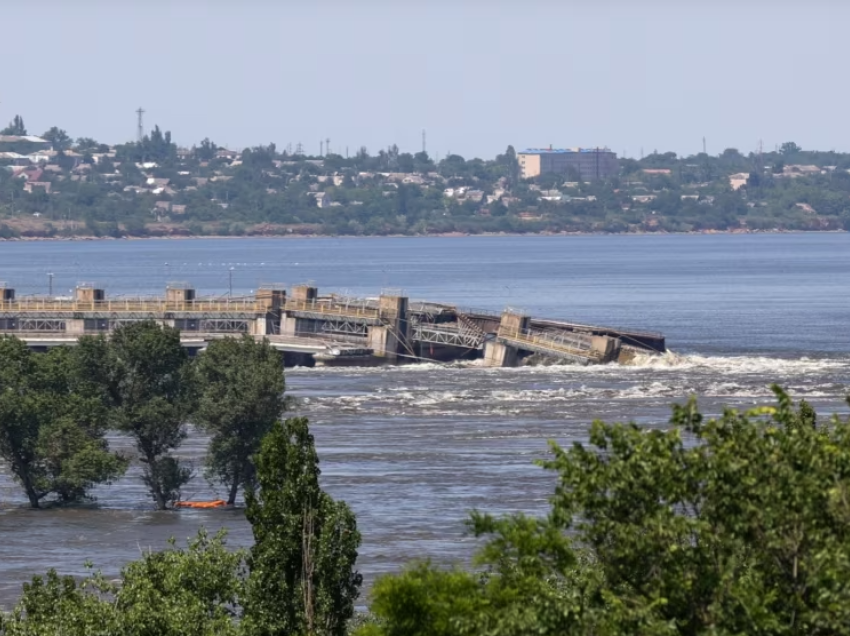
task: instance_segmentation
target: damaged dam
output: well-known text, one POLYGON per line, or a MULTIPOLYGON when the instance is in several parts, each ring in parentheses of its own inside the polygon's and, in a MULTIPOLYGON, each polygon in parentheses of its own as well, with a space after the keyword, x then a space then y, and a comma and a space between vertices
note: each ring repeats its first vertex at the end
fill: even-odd
POLYGON ((564 320, 531 316, 526 312, 510 308, 497 312, 410 299, 400 290, 386 290, 374 298, 358 298, 334 294, 320 295, 316 285, 265 285, 249 296, 199 296, 188 283, 170 283, 161 297, 107 297, 106 290, 90 283, 80 283, 69 297, 39 296, 16 296, 14 288, 0 282, 0 334, 13 335, 39 349, 72 344, 82 335, 107 334, 125 322, 149 320, 180 329, 182 346, 199 351, 214 339, 243 334, 266 339, 283 354, 287 365, 342 365, 395 364, 413 361, 449 361, 483 359, 485 365, 497 367, 515 366, 531 356, 587 365, 626 361, 638 353, 662 353, 667 349, 661 333, 581 324, 564 320))

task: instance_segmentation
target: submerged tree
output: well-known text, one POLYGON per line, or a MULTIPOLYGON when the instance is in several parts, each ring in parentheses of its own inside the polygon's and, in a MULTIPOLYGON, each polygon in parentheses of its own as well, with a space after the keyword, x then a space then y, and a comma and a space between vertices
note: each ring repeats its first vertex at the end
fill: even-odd
POLYGON ((255 542, 248 561, 250 572, 247 584, 244 625, 247 635, 268 636, 283 634, 301 634, 307 636, 343 636, 363 579, 354 569, 360 538, 354 515, 344 502, 336 502, 319 487, 318 458, 306 418, 294 418, 275 425, 263 441, 257 460, 257 492, 247 491, 247 517, 252 526, 255 542))
POLYGON ((194 416, 195 422, 210 433, 211 439, 207 459, 208 476, 219 481, 228 488, 228 504, 234 504, 241 484, 253 489, 255 474, 253 457, 259 450, 261 441, 281 415, 285 407, 283 363, 281 354, 266 341, 258 342, 250 336, 244 336, 240 339, 230 338, 213 341, 195 362, 199 391, 198 406, 194 416))
POLYGON ((426 564, 377 582, 371 608, 380 621, 362 628, 361 633, 392 636, 484 634, 842 634, 850 623, 850 422, 835 417, 827 426, 818 425, 813 411, 805 402, 796 410, 787 395, 777 388, 778 405, 741 412, 729 408, 718 419, 704 419, 693 401, 675 408, 667 430, 647 430, 634 425, 593 423, 589 446, 577 443, 567 451, 553 444, 554 458, 543 465, 560 476, 548 517, 539 520, 520 516, 497 519, 476 513, 470 523, 476 535, 491 537, 479 555, 480 573, 447 572, 426 564))
MULTIPOLYGON (((158 509, 164 509, 179 498, 181 488, 191 478, 191 470, 170 454, 186 437, 186 421, 192 409, 192 385, 187 354, 181 345, 179 331, 170 327, 163 327, 152 321, 145 321, 120 326, 114 331, 108 344, 105 368, 99 371, 92 365, 105 383, 116 426, 133 437, 144 471, 144 480, 158 509)), ((104 347, 88 342, 87 347, 104 347)))
POLYGON ((4 336, 0 340, 0 415, 0 455, 7 463, 13 475, 23 488, 31 506, 38 509, 44 499, 53 496, 61 503, 72 503, 88 498, 90 489, 97 484, 109 482, 122 475, 127 465, 126 457, 109 451, 105 436, 107 425, 106 405, 79 375, 76 350, 57 348, 46 354, 35 354, 19 339, 4 336))

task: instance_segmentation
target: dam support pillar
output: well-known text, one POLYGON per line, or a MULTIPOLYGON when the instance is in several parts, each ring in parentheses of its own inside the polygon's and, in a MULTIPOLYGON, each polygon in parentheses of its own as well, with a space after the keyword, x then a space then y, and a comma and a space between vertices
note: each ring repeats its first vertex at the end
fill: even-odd
POLYGON ((400 295, 381 295, 379 301, 379 316, 382 324, 369 327, 369 347, 374 351, 374 355, 392 361, 398 360, 399 354, 404 355, 408 348, 408 298, 400 295))
POLYGON ((318 290, 316 286, 306 285, 298 285, 293 287, 291 291, 291 300, 300 304, 312 304, 316 302, 318 298, 318 290))
POLYGON ((295 336, 297 332, 298 319, 297 318, 286 313, 282 314, 280 322, 280 335, 295 336))
POLYGON ((590 336, 591 349, 597 352, 600 357, 600 362, 609 362, 617 359, 620 353, 620 340, 607 336, 590 336))
POLYGON ((516 366, 518 359, 518 348, 499 339, 515 340, 526 334, 529 325, 530 317, 524 314, 508 310, 502 313, 496 340, 489 341, 485 344, 484 355, 485 365, 493 367, 509 367, 516 366))
POLYGON ((492 367, 511 367, 516 365, 518 357, 518 350, 514 347, 499 342, 495 341, 489 341, 485 344, 484 355, 485 366, 492 367))

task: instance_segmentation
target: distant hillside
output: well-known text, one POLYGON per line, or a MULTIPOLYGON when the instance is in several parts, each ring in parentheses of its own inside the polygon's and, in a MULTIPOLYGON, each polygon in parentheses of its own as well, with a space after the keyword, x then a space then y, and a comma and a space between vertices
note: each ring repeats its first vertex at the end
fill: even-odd
POLYGON ((490 160, 449 155, 436 163, 426 152, 403 153, 395 145, 374 155, 362 147, 350 158, 331 153, 319 158, 279 150, 272 144, 239 150, 222 148, 207 138, 191 148, 180 148, 157 126, 140 142, 111 146, 87 137, 74 140, 57 126, 38 136, 28 135, 23 119, 18 117, 0 135, 0 238, 97 236, 309 235, 417 235, 459 233, 764 231, 850 229, 850 154, 803 150, 790 141, 774 152, 745 155, 731 148, 716 156, 701 154, 681 158, 672 153, 654 153, 640 160, 620 159, 620 176, 584 184, 571 175, 545 174, 521 181, 514 147, 490 160))

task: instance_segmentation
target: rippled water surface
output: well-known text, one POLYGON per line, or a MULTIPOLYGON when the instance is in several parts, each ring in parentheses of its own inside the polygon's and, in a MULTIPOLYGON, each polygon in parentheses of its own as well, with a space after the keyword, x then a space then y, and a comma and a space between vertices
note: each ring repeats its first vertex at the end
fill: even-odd
MULTIPOLYGON (((673 354, 624 366, 487 369, 477 364, 453 365, 418 364, 399 368, 289 369, 288 388, 313 423, 326 487, 354 507, 363 536, 360 564, 368 582, 417 555, 444 561, 466 560, 474 546, 463 533, 463 519, 472 507, 494 512, 543 511, 554 480, 531 462, 545 455, 548 439, 564 444, 584 439, 591 419, 634 420, 648 426, 664 425, 671 403, 695 393, 708 413, 769 398, 769 382, 778 381, 825 412, 846 411, 843 399, 850 374, 849 299, 845 289, 850 271, 850 236, 843 234, 806 235, 414 239, 192 240, 80 243, 0 243, 0 273, 21 294, 46 292, 48 271, 54 273, 55 291, 66 293, 80 279, 102 282, 110 295, 159 292, 167 280, 189 280, 203 293, 227 293, 230 275, 235 293, 248 292, 264 282, 315 282, 326 291, 375 294, 385 287, 402 288, 411 296, 495 310, 511 304, 539 315, 662 330, 673 354)), ((200 527, 228 527, 233 545, 250 545, 250 531, 240 511, 152 512, 135 467, 120 483, 99 489, 97 506, 71 510, 28 511, 13 482, 0 477, 0 605, 14 601, 23 580, 50 567, 76 574, 88 558, 111 575, 142 549, 163 547, 168 536, 187 538, 200 527)), ((200 467, 206 440, 193 432, 180 454, 200 467)), ((188 499, 221 495, 199 476, 187 488, 188 499)), ((128 440, 116 436, 111 443, 124 448, 128 440)))

